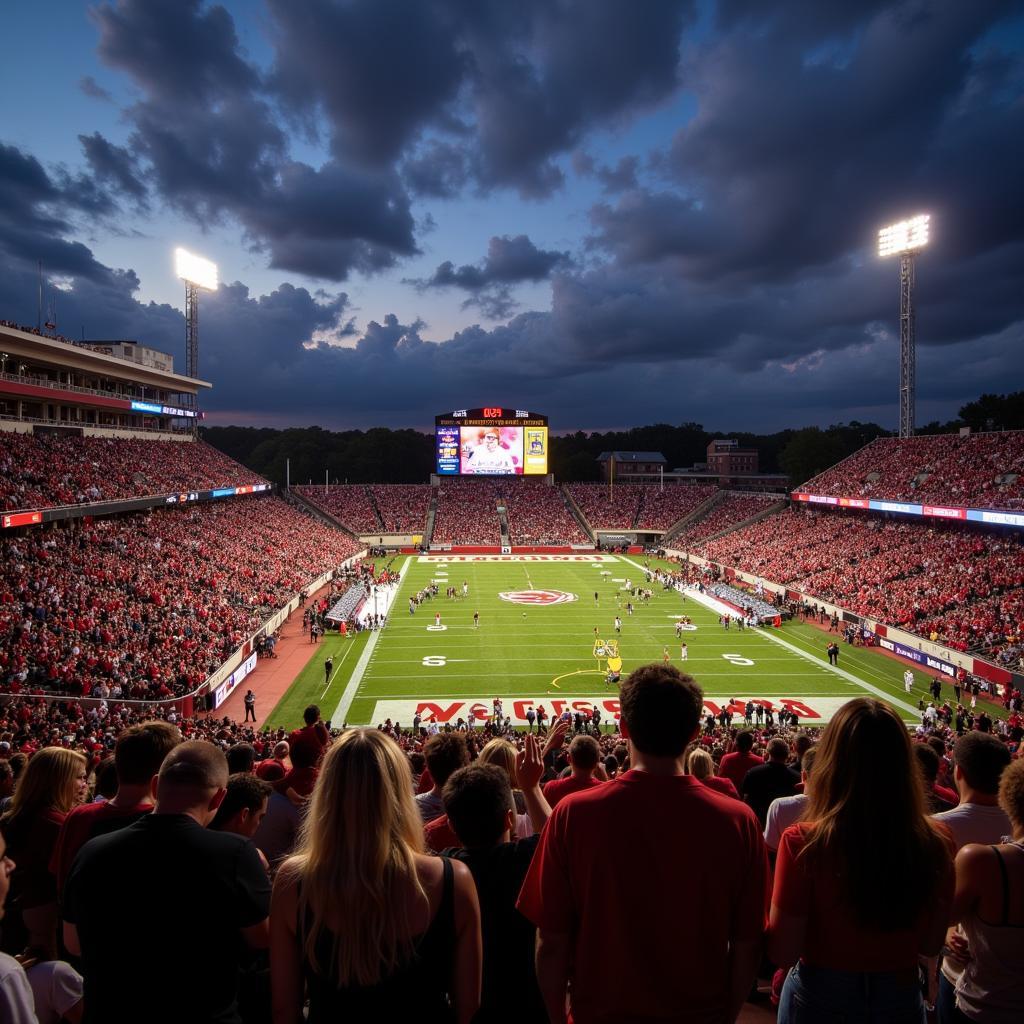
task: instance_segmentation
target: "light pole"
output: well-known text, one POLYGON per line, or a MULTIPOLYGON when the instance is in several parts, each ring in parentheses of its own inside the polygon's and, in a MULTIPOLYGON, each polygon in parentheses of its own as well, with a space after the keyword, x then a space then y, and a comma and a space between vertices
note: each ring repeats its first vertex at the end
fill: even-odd
POLYGON ((915 277, 915 255, 927 245, 929 240, 929 215, 923 214, 881 229, 878 234, 878 253, 881 258, 899 254, 900 260, 900 391, 899 436, 904 439, 913 436, 915 431, 916 350, 916 329, 913 296, 915 277))
MULTIPOLYGON (((186 332, 186 377, 198 378, 198 288, 214 291, 218 288, 218 271, 215 263, 179 247, 175 250, 175 263, 177 276, 184 280, 186 289, 185 306, 186 332)), ((195 429, 198 434, 198 404, 196 396, 188 396, 196 414, 195 429)))

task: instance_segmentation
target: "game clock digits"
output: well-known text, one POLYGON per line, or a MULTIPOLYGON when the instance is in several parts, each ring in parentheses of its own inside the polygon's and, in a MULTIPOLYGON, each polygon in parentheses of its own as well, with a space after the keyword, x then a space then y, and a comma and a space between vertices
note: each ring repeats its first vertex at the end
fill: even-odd
POLYGON ((460 476, 542 475, 548 472, 548 418, 525 410, 491 406, 475 409, 465 409, 439 415, 435 418, 436 472, 441 475, 460 476))

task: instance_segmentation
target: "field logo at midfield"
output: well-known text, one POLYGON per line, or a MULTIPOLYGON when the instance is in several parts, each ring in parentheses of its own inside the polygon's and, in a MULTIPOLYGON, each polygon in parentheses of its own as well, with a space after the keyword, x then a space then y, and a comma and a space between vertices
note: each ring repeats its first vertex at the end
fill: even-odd
POLYGON ((573 602, 579 599, 576 594, 555 590, 536 590, 532 589, 508 592, 500 592, 498 596, 503 600, 513 603, 525 605, 552 605, 573 602))

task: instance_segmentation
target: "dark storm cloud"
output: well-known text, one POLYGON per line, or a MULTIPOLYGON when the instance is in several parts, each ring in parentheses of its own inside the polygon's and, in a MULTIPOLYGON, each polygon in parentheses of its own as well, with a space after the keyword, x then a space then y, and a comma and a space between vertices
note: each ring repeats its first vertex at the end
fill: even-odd
POLYGON ((289 111, 304 125, 316 124, 318 112, 325 114, 334 156, 379 165, 392 163, 404 154, 410 189, 422 195, 449 195, 463 184, 469 167, 480 189, 510 186, 529 196, 546 196, 564 180, 554 159, 574 146, 592 126, 627 116, 637 107, 663 100, 676 86, 680 32, 693 19, 693 0, 646 0, 642 14, 617 0, 567 0, 556 5, 535 0, 513 5, 497 0, 466 4, 456 0, 431 0, 413 4, 384 0, 354 0, 348 4, 319 0, 302 4, 270 0, 277 60, 269 82, 289 111), (426 130, 449 134, 457 147, 436 142, 420 154, 413 151, 426 130))
POLYGON ((79 82, 79 88, 84 95, 107 102, 113 102, 113 97, 108 91, 98 84, 92 75, 86 75, 81 78, 79 82))
MULTIPOLYGON (((240 224, 253 248, 268 252, 272 267, 335 281, 345 280, 352 272, 373 273, 416 251, 409 200, 396 174, 384 171, 372 173, 335 159, 318 168, 287 158, 288 141, 265 97, 261 75, 243 56, 231 16, 221 7, 202 8, 198 0, 153 3, 148 0, 123 0, 115 6, 102 6, 93 14, 100 31, 99 55, 110 65, 128 73, 145 94, 127 113, 132 129, 130 156, 143 164, 159 195, 174 208, 205 226, 231 219, 240 224)), ((140 170, 118 152, 117 170, 139 180, 140 170)), ((110 158, 95 141, 89 151, 90 159, 110 158)), ((112 174, 115 166, 102 165, 112 174)))
POLYGON ((524 282, 537 282, 547 279, 555 268, 567 266, 571 262, 568 252, 538 249, 526 235, 495 237, 490 239, 486 258, 480 264, 456 266, 449 260, 440 264, 430 278, 406 281, 421 290, 455 288, 470 292, 471 296, 463 304, 463 308, 477 305, 488 319, 500 319, 509 316, 517 304, 511 296, 510 286, 524 282))
POLYGON ((121 192, 139 202, 145 201, 146 195, 146 188, 137 171, 135 160, 126 148, 112 144, 97 131, 90 135, 79 135, 78 138, 93 176, 114 186, 121 192))

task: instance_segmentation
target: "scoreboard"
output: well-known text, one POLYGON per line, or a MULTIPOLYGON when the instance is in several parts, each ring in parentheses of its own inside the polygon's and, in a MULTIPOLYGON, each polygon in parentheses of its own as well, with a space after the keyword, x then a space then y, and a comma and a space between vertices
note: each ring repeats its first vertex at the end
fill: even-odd
POLYGON ((456 476, 542 475, 548 473, 548 418, 522 409, 492 406, 472 409, 461 409, 435 416, 435 437, 436 471, 439 475, 456 476))

